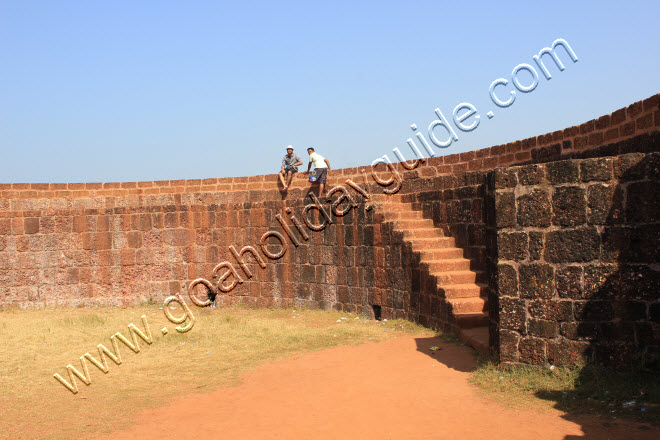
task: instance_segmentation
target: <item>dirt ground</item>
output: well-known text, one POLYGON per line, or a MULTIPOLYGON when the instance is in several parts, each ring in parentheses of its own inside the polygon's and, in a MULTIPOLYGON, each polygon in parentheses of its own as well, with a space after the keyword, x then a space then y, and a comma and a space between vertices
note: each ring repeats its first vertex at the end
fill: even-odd
POLYGON ((142 413, 137 424, 127 431, 112 433, 107 439, 322 439, 565 439, 660 439, 660 429, 644 430, 638 425, 618 420, 603 420, 597 417, 575 416, 555 410, 544 411, 506 408, 480 395, 468 382, 469 372, 476 364, 472 349, 443 342, 436 338, 419 338, 405 336, 388 341, 326 350, 268 364, 243 377, 243 383, 235 387, 221 389, 211 393, 183 396, 167 406, 142 413), (433 355, 429 349, 433 344, 442 348, 433 355))

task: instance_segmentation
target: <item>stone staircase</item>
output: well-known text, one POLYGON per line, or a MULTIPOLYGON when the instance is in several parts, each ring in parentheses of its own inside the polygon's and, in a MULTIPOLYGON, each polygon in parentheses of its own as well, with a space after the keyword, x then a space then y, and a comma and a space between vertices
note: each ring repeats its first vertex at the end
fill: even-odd
POLYGON ((429 274, 436 279, 438 296, 446 301, 455 320, 454 331, 466 342, 482 354, 487 355, 489 351, 487 277, 485 272, 471 269, 475 264, 464 256, 463 249, 457 247, 454 238, 445 236, 443 230, 435 227, 432 220, 423 218, 422 212, 414 210, 412 204, 403 201, 401 195, 378 196, 374 200, 378 210, 384 217, 385 221, 392 224, 395 230, 403 233, 404 240, 411 244, 413 251, 421 256, 421 264, 428 267, 429 274))

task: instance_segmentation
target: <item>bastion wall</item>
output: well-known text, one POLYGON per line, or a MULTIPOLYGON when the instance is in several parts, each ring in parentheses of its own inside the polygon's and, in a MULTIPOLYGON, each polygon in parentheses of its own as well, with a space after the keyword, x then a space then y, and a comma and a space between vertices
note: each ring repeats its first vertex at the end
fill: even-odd
MULTIPOLYGON (((408 319, 436 328, 453 329, 451 310, 438 294, 433 277, 394 224, 384 220, 386 189, 429 219, 461 248, 475 270, 484 271, 488 292, 491 349, 503 362, 570 363, 583 356, 613 363, 627 362, 633 354, 657 351, 660 323, 658 241, 658 153, 660 149, 660 94, 604 116, 557 132, 479 150, 430 158, 412 169, 400 165, 331 170, 327 187, 336 192, 315 202, 306 196, 309 184, 299 175, 286 195, 280 190, 276 175, 184 180, 108 183, 0 184, 0 306, 32 307, 126 305, 162 300, 173 293, 186 295, 193 280, 206 279, 221 305, 241 304, 260 307, 304 307, 332 309, 408 319)), ((204 300, 205 282, 199 282, 193 293, 198 300, 204 300)))

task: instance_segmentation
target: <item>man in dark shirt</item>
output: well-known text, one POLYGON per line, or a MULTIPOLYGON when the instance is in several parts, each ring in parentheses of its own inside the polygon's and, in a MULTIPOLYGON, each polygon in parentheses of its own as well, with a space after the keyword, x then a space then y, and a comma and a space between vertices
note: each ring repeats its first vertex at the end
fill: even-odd
POLYGON ((283 186, 283 189, 286 191, 290 185, 292 180, 293 174, 297 172, 297 167, 303 164, 299 156, 293 153, 294 151, 293 147, 290 145, 286 148, 287 152, 282 161, 281 170, 279 174, 279 178, 283 186))

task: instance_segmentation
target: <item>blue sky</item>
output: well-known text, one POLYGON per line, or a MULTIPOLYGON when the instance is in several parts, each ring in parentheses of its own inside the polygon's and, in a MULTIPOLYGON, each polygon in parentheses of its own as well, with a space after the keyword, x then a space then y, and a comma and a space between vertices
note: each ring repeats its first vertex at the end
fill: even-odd
POLYGON ((0 0, 0 182, 130 181, 239 176, 277 172, 286 144, 292 144, 306 161, 305 147, 313 146, 337 168, 365 165, 398 146, 404 153, 412 122, 424 129, 433 119, 436 106, 449 118, 457 103, 473 103, 481 116, 480 124, 472 133, 457 132, 459 140, 446 149, 435 149, 438 155, 474 150, 561 129, 607 113, 660 92, 660 38, 657 33, 658 1, 599 2, 437 2, 204 2, 135 1, 91 2, 38 2, 0 0), (541 79, 533 93, 519 93, 513 106, 503 109, 493 106, 487 90, 496 78, 510 78, 512 69, 520 63, 534 64, 532 56, 558 38, 566 38, 580 59, 575 65, 562 53, 567 68, 561 73, 551 66, 552 80, 541 79), (491 109, 495 115, 490 121, 484 114, 491 109))

